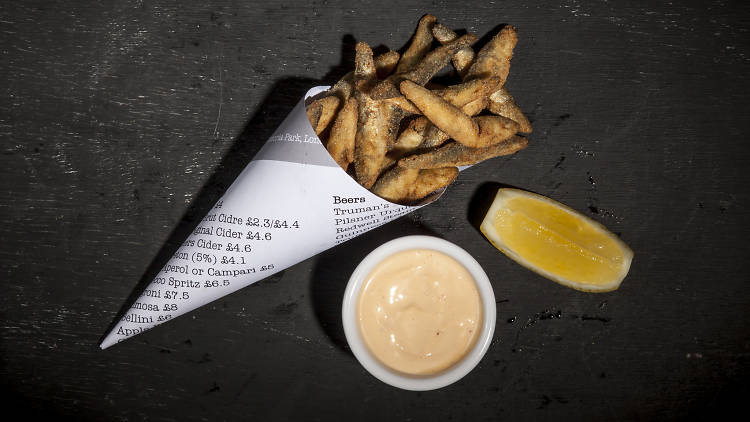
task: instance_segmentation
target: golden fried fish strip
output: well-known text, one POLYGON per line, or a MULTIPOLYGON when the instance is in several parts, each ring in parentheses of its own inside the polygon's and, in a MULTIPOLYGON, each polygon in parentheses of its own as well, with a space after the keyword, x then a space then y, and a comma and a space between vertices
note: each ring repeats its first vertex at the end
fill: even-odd
POLYGON ((529 121, 511 95, 505 88, 501 88, 489 97, 489 101, 488 110, 493 113, 510 119, 518 123, 520 132, 525 133, 532 133, 532 127, 529 121))
POLYGON ((440 92, 441 97, 448 102, 453 105, 460 108, 469 103, 483 97, 488 97, 500 83, 500 78, 492 77, 491 78, 477 79, 444 88, 440 92))
POLYGON ((478 140, 479 128, 477 124, 468 116, 459 109, 444 100, 439 96, 409 80, 401 82, 400 86, 401 90, 405 97, 415 104, 423 114, 426 117, 436 126, 457 141, 469 146, 475 146, 478 140))
POLYGON ((518 136, 514 136, 510 138, 490 146, 479 148, 470 148, 456 142, 452 142, 439 147, 427 152, 410 156, 399 160, 398 167, 414 169, 421 169, 440 168, 448 166, 459 166, 472 165, 490 158, 499 156, 510 155, 524 148, 529 144, 526 138, 518 136))
POLYGON ((444 46, 437 48, 426 55, 411 71, 403 73, 398 72, 381 81, 377 82, 368 94, 374 99, 385 99, 400 96, 398 85, 402 80, 410 80, 419 84, 424 85, 436 74, 447 65, 455 51, 476 41, 476 36, 472 34, 468 34, 444 46))
POLYGON ((472 118, 479 125, 479 132, 476 145, 473 147, 483 147, 493 145, 511 137, 517 133, 519 126, 516 122, 510 119, 500 116, 487 115, 472 118))
MULTIPOLYGON (((441 145, 451 138, 450 136, 431 123, 429 123, 426 129, 423 137, 423 141, 419 148, 429 148, 441 145)), ((487 97, 481 97, 462 106, 461 111, 468 116, 474 116, 480 113, 484 109, 485 109, 489 101, 487 97)))
POLYGON ((458 37, 456 33, 452 30, 441 23, 435 23, 432 28, 432 33, 435 39, 442 44, 445 44, 452 41, 458 37))
POLYGON ((373 184, 382 165, 383 158, 387 150, 387 143, 384 138, 384 127, 377 102, 370 99, 365 95, 355 91, 355 95, 359 101, 358 115, 358 126, 355 138, 355 154, 354 159, 355 179, 363 186, 369 189, 373 184))
POLYGON ((411 120, 408 125, 403 131, 398 138, 394 148, 412 149, 420 145, 426 127, 430 124, 428 119, 422 115, 411 120))
POLYGON ((452 167, 419 170, 397 166, 383 173, 371 191, 379 196, 392 202, 401 203, 412 203, 420 200, 432 193, 448 186, 458 176, 458 168, 452 167))
POLYGON ((374 62, 376 70, 377 77, 380 79, 384 79, 391 74, 394 69, 398 63, 400 56, 398 52, 394 51, 389 51, 375 57, 374 62))
POLYGON ((420 172, 420 169, 409 169, 401 167, 396 167, 387 171, 380 176, 372 188, 372 192, 384 199, 395 203, 404 202, 409 196, 409 194, 420 172))
MULTIPOLYGON (((453 55, 452 60, 454 67, 462 79, 468 70, 475 56, 474 50, 470 47, 464 47, 459 50, 453 55)), ((457 38, 457 34, 447 27, 439 23, 438 23, 433 26, 433 36, 443 45, 452 41, 457 38)))
POLYGON ((476 42, 477 36, 473 34, 466 34, 447 44, 437 48, 430 52, 410 71, 400 75, 402 79, 410 80, 420 85, 424 85, 442 69, 446 66, 456 52, 465 47, 467 47, 476 42))
POLYGON ((316 134, 319 135, 324 131, 333 120, 336 114, 340 101, 338 97, 334 96, 329 96, 319 100, 322 106, 321 115, 316 128, 316 134))
POLYGON ((351 96, 354 88, 353 84, 354 74, 353 72, 349 72, 341 78, 335 85, 328 90, 328 95, 335 95, 339 98, 342 103, 346 102, 351 96))
MULTIPOLYGON (((438 94, 449 103, 460 108, 462 112, 468 116, 474 116, 480 113, 488 104, 488 90, 495 86, 499 82, 499 78, 488 78, 475 80, 458 85, 451 86, 436 92, 438 94)), ((441 145, 451 137, 437 127, 430 123, 426 129, 423 138, 423 143, 419 146, 422 148, 429 148, 441 145)))
POLYGON ((450 139, 450 136, 430 122, 425 130, 422 143, 419 146, 420 149, 437 147, 437 146, 441 145, 450 139))
POLYGON ((423 116, 419 116, 418 118, 411 120, 406 128, 401 133, 396 140, 392 148, 389 150, 388 155, 390 159, 395 160, 413 151, 422 143, 425 129, 429 123, 427 119, 423 116))
POLYGON ((355 69, 354 74, 357 79, 372 80, 376 78, 376 68, 372 50, 368 44, 364 42, 357 42, 355 49, 355 69))
POLYGON ((369 189, 375 182, 381 170, 388 147, 392 145, 398 130, 398 123, 401 117, 399 109, 389 104, 370 99, 367 95, 357 92, 359 103, 359 115, 357 132, 355 138, 354 166, 356 179, 363 186, 369 189))
POLYGON ((387 169, 397 162, 401 158, 414 151, 422 143, 425 127, 429 124, 427 120, 424 116, 420 116, 412 120, 404 130, 399 135, 394 144, 387 153, 382 168, 387 169))
POLYGON ((350 98, 339 112, 333 125, 331 131, 326 147, 330 154, 339 165, 345 170, 354 159, 355 139, 357 129, 358 113, 358 101, 354 98, 350 98))
POLYGON ((431 28, 436 21, 434 16, 427 14, 420 19, 417 29, 411 43, 401 58, 396 71, 398 73, 404 72, 412 69, 423 57, 430 49, 433 40, 431 28))
POLYGON ((448 167, 444 168, 428 169, 421 170, 406 199, 409 201, 417 201, 438 190, 446 187, 452 183, 459 173, 458 168, 454 167, 448 167))
POLYGON ((401 110, 404 115, 421 114, 421 112, 416 106, 406 99, 403 95, 398 95, 400 96, 385 99, 384 102, 396 107, 401 110))
POLYGON ((404 111, 400 108, 398 104, 394 104, 388 101, 385 101, 380 104, 381 111, 387 119, 386 126, 386 133, 387 149, 390 150, 394 145, 400 128, 400 124, 405 115, 404 111))
POLYGON ((474 62, 468 71, 465 78, 467 80, 478 78, 485 78, 491 76, 497 76, 501 78, 502 82, 500 86, 504 83, 508 76, 510 67, 510 61, 512 57, 514 48, 518 40, 516 28, 509 25, 502 28, 500 32, 486 45, 480 50, 476 57, 474 62))
POLYGON ((463 79, 470 68, 475 58, 475 54, 474 50, 470 47, 465 47, 455 53, 452 59, 454 66, 459 76, 463 79))
POLYGON ((477 115, 488 106, 489 102, 489 97, 480 97, 473 101, 464 105, 461 109, 464 113, 470 116, 475 116, 477 115))
POLYGON ((394 166, 394 165, 398 160, 393 156, 387 153, 383 160, 381 171, 381 175, 387 170, 394 166))
POLYGON ((394 98, 400 96, 401 94, 398 89, 394 83, 398 75, 394 74, 384 80, 377 82, 374 87, 370 90, 369 95, 374 99, 383 99, 394 98))
MULTIPOLYGON (((423 137, 423 141, 419 148, 430 148, 440 146, 450 139, 450 136, 434 125, 430 123, 426 129, 423 137)), ((465 105, 461 109, 461 111, 468 116, 474 116, 478 114, 487 107, 489 101, 487 97, 481 97, 465 105)), ((477 145, 485 145, 491 143, 493 139, 479 140, 477 145)))
POLYGON ((335 116, 340 101, 337 96, 327 96, 316 100, 311 103, 307 110, 308 117, 317 135, 320 135, 328 126, 335 116))
POLYGON ((322 106, 318 100, 317 100, 308 105, 306 111, 308 119, 313 129, 316 130, 319 121, 321 116, 322 110, 322 106))

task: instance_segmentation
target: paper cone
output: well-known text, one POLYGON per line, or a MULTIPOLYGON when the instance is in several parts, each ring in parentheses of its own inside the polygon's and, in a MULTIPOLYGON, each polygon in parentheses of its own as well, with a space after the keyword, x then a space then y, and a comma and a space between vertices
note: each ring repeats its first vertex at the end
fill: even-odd
MULTIPOLYGON (((418 208, 394 204, 380 198, 362 187, 336 164, 318 138, 308 121, 303 98, 298 104, 164 267, 105 338, 99 347, 104 349, 251 284, 418 208)), ((322 92, 327 87, 316 87, 307 92, 306 98, 322 92)))

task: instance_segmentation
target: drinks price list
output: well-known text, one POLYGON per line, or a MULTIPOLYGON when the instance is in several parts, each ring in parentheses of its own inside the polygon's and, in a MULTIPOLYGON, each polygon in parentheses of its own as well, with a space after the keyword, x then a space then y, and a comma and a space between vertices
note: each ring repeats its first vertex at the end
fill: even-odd
MULTIPOLYGON (((171 319, 176 312, 182 313, 180 302, 190 300, 192 294, 200 290, 225 290, 232 287, 233 280, 238 277, 256 274, 263 278, 274 273, 277 266, 272 262, 259 265, 251 265, 253 252, 263 248, 263 244, 272 242, 275 234, 281 231, 292 231, 300 229, 301 225, 298 220, 273 217, 238 216, 221 212, 222 201, 219 201, 212 211, 203 218, 201 222, 168 263, 154 279, 150 287, 143 291, 141 298, 158 299, 146 301, 139 300, 134 303, 124 318, 129 322, 144 324, 143 329, 171 319)), ((128 329, 120 326, 120 334, 126 337, 140 333, 141 329, 128 329)))
POLYGON ((102 341, 101 347, 106 348, 262 279, 412 211, 420 207, 396 205, 378 197, 362 187, 336 164, 312 131, 306 116, 304 104, 301 100, 277 131, 237 178, 224 195, 205 216, 135 301, 122 312, 122 317, 102 341))
POLYGON ((313 211, 304 215, 283 215, 279 213, 245 214, 237 211, 237 206, 227 207, 221 199, 202 220, 124 315, 120 324, 110 335, 114 342, 121 341, 271 275, 315 254, 346 241, 412 211, 415 207, 397 205, 369 195, 357 197, 329 194, 324 206, 325 213, 313 211))

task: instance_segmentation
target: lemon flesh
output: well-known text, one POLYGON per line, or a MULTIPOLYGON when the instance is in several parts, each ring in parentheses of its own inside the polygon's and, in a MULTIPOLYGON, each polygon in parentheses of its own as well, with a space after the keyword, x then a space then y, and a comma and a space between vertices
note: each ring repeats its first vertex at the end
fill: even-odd
POLYGON ((534 271, 561 284, 583 291, 602 292, 617 289, 629 270, 633 254, 629 247, 602 225, 559 203, 543 196, 515 189, 500 189, 481 225, 480 229, 492 244, 512 259, 534 271))

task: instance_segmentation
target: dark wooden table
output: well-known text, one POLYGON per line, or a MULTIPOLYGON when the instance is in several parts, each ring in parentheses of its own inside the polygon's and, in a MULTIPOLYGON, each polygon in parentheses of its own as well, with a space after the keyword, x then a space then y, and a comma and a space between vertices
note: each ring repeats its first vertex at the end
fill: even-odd
POLYGON ((444 2, 238 1, 142 1, 88 2, 3 1, 0 5, 0 241, 0 375, 5 411, 22 410, 25 415, 92 420, 529 420, 695 419, 743 407, 750 370, 750 330, 748 282, 748 94, 750 9, 741 2, 564 1, 560 2, 478 2, 470 7, 444 2), (350 65, 356 40, 402 48, 423 13, 432 12, 446 25, 485 35, 507 22, 521 31, 508 85, 535 125, 529 148, 511 158, 496 159, 467 170, 438 202, 103 352, 97 347, 102 335, 146 271, 201 218, 310 86, 334 82, 350 65), (373 248, 394 237, 423 233, 444 237, 471 252, 490 275, 498 300, 498 321, 493 344, 479 367, 458 383, 438 391, 417 393, 393 389, 368 375, 347 349, 339 317, 343 288, 354 266, 373 248), (476 209, 500 182, 548 195, 601 221, 631 246, 636 255, 629 275, 618 292, 583 294, 539 277, 499 254, 475 228, 476 209))

